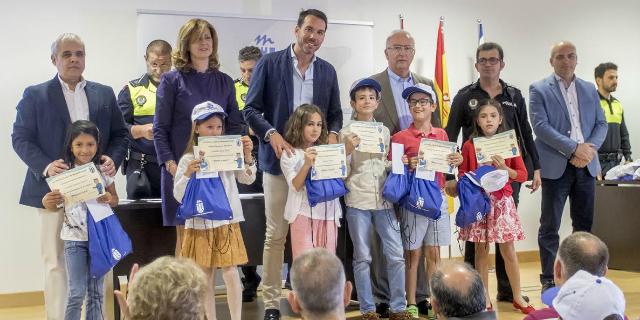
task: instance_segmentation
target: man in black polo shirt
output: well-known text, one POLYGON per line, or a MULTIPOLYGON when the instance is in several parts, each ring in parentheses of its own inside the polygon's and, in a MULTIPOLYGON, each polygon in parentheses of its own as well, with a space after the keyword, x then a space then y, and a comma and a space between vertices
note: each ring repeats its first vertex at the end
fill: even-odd
MULTIPOLYGON (((529 122, 524 98, 519 90, 500 79, 500 72, 505 66, 503 50, 501 46, 496 43, 489 42, 479 46, 476 52, 476 61, 475 66, 480 76, 478 81, 461 89, 454 98, 451 108, 448 123, 445 129, 450 140, 456 142, 462 128, 463 142, 470 138, 473 126, 473 116, 476 109, 486 100, 492 98, 500 102, 504 113, 504 118, 503 122, 506 130, 514 129, 518 139, 521 152, 529 175, 528 180, 532 180, 531 184, 526 186, 534 193, 541 184, 539 157, 532 136, 532 132, 529 122)), ((504 266, 504 262, 500 254, 496 254, 496 273, 498 281, 498 301, 512 301, 512 290, 504 266)), ((474 244, 466 241, 465 248, 465 262, 474 265, 474 244)), ((514 181, 512 185, 514 202, 518 204, 521 184, 514 181)), ((499 248, 496 244, 496 252, 499 252, 499 248)))

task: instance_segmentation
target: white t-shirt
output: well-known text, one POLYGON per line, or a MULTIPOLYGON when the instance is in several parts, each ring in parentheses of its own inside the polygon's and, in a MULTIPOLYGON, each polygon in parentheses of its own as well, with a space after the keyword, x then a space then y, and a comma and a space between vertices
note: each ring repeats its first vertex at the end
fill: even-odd
MULTIPOLYGON (((87 222, 87 206, 85 202, 81 202, 70 206, 65 206, 64 218, 61 230, 60 236, 62 240, 71 241, 88 241, 87 222)), ((114 179, 108 176, 102 175, 105 186, 109 186, 114 183, 114 179)))

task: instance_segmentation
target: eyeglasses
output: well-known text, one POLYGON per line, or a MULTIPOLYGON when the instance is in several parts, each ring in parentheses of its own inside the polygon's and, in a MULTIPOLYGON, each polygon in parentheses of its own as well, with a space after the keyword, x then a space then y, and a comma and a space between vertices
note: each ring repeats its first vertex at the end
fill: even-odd
POLYGON ((388 47, 386 49, 396 54, 403 52, 409 53, 412 54, 415 52, 415 48, 412 46, 398 46, 400 45, 396 46, 388 47))
POLYGON ((485 64, 494 65, 501 61, 501 59, 500 58, 492 57, 490 58, 481 58, 477 59, 477 63, 480 64, 484 65, 485 64))
POLYGON ((415 100, 417 99, 412 99, 408 101, 409 106, 411 107, 415 107, 419 105, 422 106, 424 106, 432 104, 434 102, 430 99, 423 99, 415 100))

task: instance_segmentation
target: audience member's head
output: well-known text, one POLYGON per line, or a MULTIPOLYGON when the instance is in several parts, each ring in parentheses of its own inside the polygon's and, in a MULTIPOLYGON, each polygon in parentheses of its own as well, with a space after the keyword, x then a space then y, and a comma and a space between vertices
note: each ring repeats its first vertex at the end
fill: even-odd
POLYGON ((129 285, 127 301, 129 306, 130 320, 137 320, 150 319, 157 320, 195 320, 204 319, 204 300, 207 288, 207 281, 204 272, 193 261, 186 259, 177 259, 169 256, 159 258, 139 270, 129 285))
POLYGON ((433 275, 430 281, 431 291, 431 302, 434 312, 439 318, 464 317, 470 316, 484 311, 486 304, 483 284, 478 272, 465 263, 451 262, 453 263, 443 263, 433 275))
POLYGON ((291 281, 292 291, 288 294, 288 299, 294 312, 300 313, 304 319, 312 320, 317 319, 344 319, 344 307, 348 304, 351 293, 351 283, 346 281, 342 263, 336 256, 325 249, 317 248, 306 251, 293 261, 291 272, 291 281))
POLYGON ((554 279, 557 286, 561 286, 566 281, 580 270, 583 270, 595 276, 606 276, 609 254, 607 246, 596 236, 590 233, 584 232, 575 232, 563 240, 560 245, 556 257, 556 261, 554 267, 554 279))
POLYGON ((560 317, 564 320, 601 319, 624 319, 625 301, 623 293, 613 282, 603 277, 594 275, 586 271, 579 270, 566 281, 559 290, 557 295, 553 301, 553 305, 560 317))

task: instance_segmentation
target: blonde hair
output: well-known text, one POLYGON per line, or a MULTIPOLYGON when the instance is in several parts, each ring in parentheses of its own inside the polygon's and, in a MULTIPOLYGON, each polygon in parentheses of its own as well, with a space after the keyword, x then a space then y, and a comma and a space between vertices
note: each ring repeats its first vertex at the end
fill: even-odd
POLYGON ((194 18, 187 21, 180 29, 175 50, 173 51, 172 56, 173 64, 178 71, 189 71, 192 67, 191 55, 189 51, 190 43, 193 41, 198 39, 202 36, 206 29, 209 29, 212 39, 212 53, 209 59, 209 68, 217 70, 220 65, 218 57, 218 38, 217 33, 212 24, 206 20, 197 18, 194 18))
POLYGON ((302 148, 304 145, 304 129, 312 114, 316 113, 320 115, 322 120, 322 130, 320 136, 314 145, 326 144, 328 135, 327 124, 324 115, 318 106, 311 104, 303 104, 297 107, 286 123, 284 139, 295 148, 302 148))
POLYGON ((207 282, 205 274, 193 261, 182 258, 177 259, 168 255, 157 259, 139 270, 129 287, 128 302, 132 320, 183 320, 204 319, 204 300, 207 288, 207 282))
POLYGON ((199 135, 196 131, 196 128, 202 123, 208 120, 213 117, 217 117, 221 120, 223 128, 223 133, 224 135, 225 122, 225 118, 222 114, 218 113, 214 113, 201 120, 196 120, 192 122, 192 126, 189 140, 187 142, 187 147, 182 155, 193 154, 194 146, 198 146, 198 139, 199 135))

